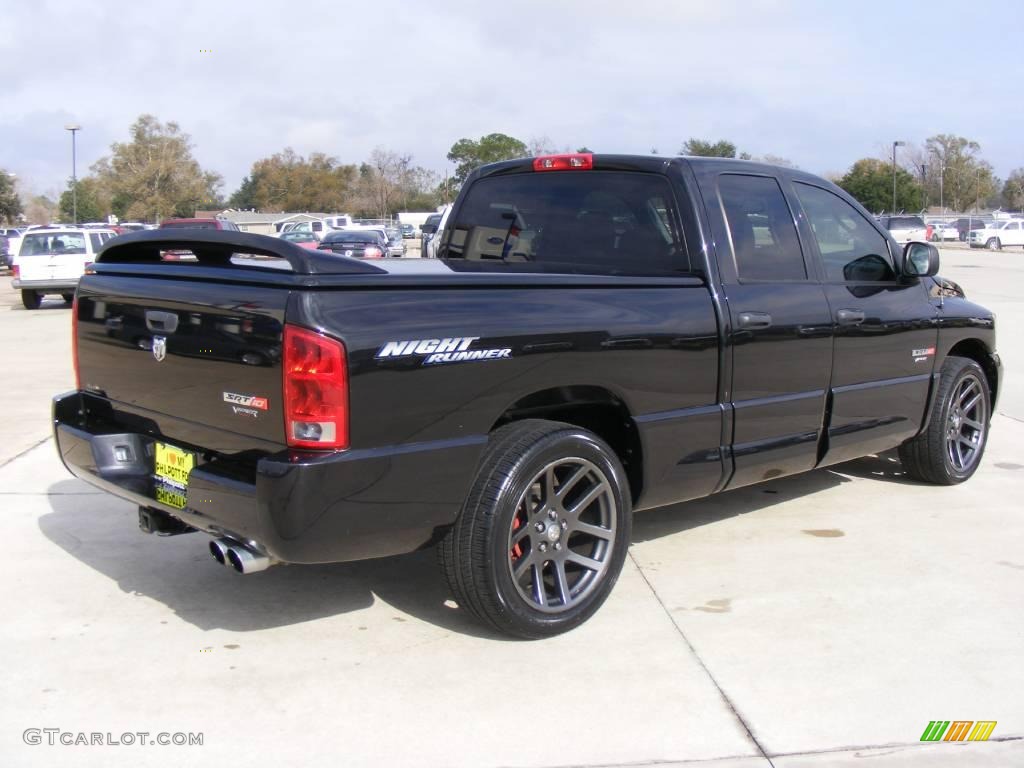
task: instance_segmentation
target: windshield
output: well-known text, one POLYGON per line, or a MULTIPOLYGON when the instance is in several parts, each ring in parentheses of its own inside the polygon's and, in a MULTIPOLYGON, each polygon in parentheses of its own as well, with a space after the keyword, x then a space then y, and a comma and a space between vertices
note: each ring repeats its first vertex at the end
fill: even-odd
POLYGON ((29 256, 45 254, 86 254, 86 248, 85 235, 81 233, 38 233, 26 235, 19 256, 29 256))
POLYGON ((191 222, 185 221, 183 222, 173 221, 162 223, 161 228, 176 228, 199 229, 218 229, 218 225, 214 222, 191 222))
POLYGON ((332 233, 325 238, 324 243, 331 244, 337 243, 350 244, 377 244, 377 239, 372 233, 344 232, 339 233, 332 233))

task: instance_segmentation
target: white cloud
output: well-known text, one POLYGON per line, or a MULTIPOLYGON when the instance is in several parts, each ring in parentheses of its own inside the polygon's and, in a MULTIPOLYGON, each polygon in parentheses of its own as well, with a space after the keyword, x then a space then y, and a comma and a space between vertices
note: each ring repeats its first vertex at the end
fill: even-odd
MULTIPOLYGON (((122 0, 86 7, 71 0, 46 0, 5 8, 0 55, 8 66, 0 124, 0 164, 46 188, 62 187, 70 166, 65 121, 81 122, 79 168, 82 173, 145 111, 178 123, 192 135, 200 163, 223 174, 230 192, 255 160, 291 146, 303 154, 320 151, 357 163, 378 145, 413 154, 417 162, 441 172, 449 146, 460 137, 502 131, 524 139, 546 135, 558 146, 587 145, 602 151, 646 152, 653 146, 671 154, 690 136, 730 139, 747 151, 785 156, 812 172, 842 169, 895 137, 919 141, 936 132, 956 132, 979 140, 1000 174, 1022 164, 1016 132, 1020 109, 993 118, 971 110, 968 97, 1003 91, 999 71, 1017 71, 1013 24, 986 27, 985 37, 968 36, 941 19, 955 17, 957 5, 931 2, 927 10, 869 1, 847 8, 817 2, 720 0, 714 3, 648 0, 497 3, 381 0, 376 3, 184 0, 172 8, 122 0)), ((1022 15, 1014 3, 975 8, 975 14, 1022 15)))

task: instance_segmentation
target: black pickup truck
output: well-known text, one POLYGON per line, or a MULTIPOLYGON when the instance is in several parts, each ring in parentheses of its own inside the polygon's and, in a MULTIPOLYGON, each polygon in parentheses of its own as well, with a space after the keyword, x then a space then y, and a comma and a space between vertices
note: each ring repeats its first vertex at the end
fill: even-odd
POLYGON ((856 202, 834 185, 807 173, 742 161, 576 154, 504 162, 480 168, 469 177, 441 234, 438 260, 358 261, 244 233, 177 230, 142 232, 112 239, 79 286, 73 312, 77 390, 55 398, 53 420, 59 454, 71 473, 139 506, 142 530, 163 534, 206 531, 214 558, 245 574, 280 563, 321 563, 389 556, 435 545, 457 603, 499 631, 531 639, 566 631, 592 616, 611 590, 627 555, 633 511, 668 505, 898 447, 907 476, 945 485, 970 478, 982 458, 1001 375, 992 313, 968 301, 958 285, 936 276, 939 251, 925 242, 899 247, 856 202), (164 251, 191 251, 192 258, 166 261, 164 251))

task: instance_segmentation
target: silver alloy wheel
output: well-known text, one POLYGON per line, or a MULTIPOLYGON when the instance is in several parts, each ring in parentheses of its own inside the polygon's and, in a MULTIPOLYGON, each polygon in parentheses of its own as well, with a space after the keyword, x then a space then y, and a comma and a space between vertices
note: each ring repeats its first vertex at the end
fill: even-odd
POLYGON ((567 457, 550 463, 535 475, 518 501, 508 533, 508 568, 519 595, 533 608, 546 613, 560 613, 573 608, 588 597, 602 580, 612 556, 616 532, 617 505, 612 486, 604 472, 591 462, 580 457, 567 457))
POLYGON ((951 400, 948 415, 946 437, 947 456, 956 473, 963 473, 970 469, 977 461, 984 443, 987 420, 983 383, 973 374, 968 374, 958 384, 951 400))
POLYGON ((1001 246, 1000 241, 996 238, 990 238, 987 243, 987 248, 990 250, 1000 250, 1001 246))

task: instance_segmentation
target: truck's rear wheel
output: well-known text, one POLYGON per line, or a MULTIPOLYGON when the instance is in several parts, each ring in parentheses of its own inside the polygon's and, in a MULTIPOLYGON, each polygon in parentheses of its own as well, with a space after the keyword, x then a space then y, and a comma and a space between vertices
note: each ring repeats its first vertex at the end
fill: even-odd
POLYGON ((586 621, 601 606, 613 587, 622 568, 630 538, 632 510, 627 480, 617 456, 601 439, 586 430, 571 425, 538 420, 511 423, 493 433, 460 516, 440 546, 440 561, 458 604, 498 631, 524 638, 548 637, 571 629, 586 621))
POLYGON ((21 294, 23 305, 27 309, 33 310, 37 309, 41 306, 42 298, 42 294, 34 290, 22 289, 21 294))
POLYGON ((65 303, 69 304, 73 303, 75 294, 72 292, 62 292, 61 296, 65 303))
POLYGON ((970 359, 953 356, 947 358, 942 367, 940 380, 928 428, 899 447, 899 453, 903 467, 908 476, 918 480, 945 485, 961 483, 971 477, 978 467, 986 445, 990 419, 990 391, 985 373, 977 363, 970 359))

